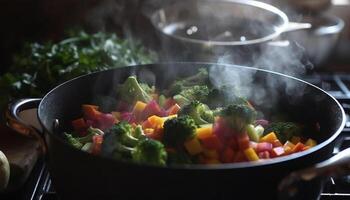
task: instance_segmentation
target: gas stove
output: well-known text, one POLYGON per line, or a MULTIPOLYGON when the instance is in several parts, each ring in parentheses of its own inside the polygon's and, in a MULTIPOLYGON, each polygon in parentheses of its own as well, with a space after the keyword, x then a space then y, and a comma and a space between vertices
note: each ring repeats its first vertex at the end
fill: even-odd
MULTIPOLYGON (((48 169, 43 158, 37 161, 37 163, 33 170, 31 175, 27 182, 24 186, 21 191, 19 191, 15 197, 12 196, 8 199, 29 200, 54 200, 58 199, 57 195, 51 181, 48 169)), ((340 74, 318 73, 306 76, 303 79, 325 90, 339 100, 339 101, 347 113, 347 118, 349 119, 350 111, 350 74, 340 74)), ((345 177, 337 178, 330 178, 325 181, 323 192, 321 193, 320 200, 341 200, 350 199, 350 175, 345 177)), ((344 149, 350 146, 350 119, 348 121, 342 133, 337 140, 337 144, 333 153, 335 154, 344 149)))

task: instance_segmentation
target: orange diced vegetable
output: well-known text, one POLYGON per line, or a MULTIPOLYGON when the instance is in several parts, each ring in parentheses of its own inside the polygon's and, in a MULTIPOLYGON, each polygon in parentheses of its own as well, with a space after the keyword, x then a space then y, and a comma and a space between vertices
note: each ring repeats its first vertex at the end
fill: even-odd
POLYGON ((288 141, 287 140, 283 146, 285 147, 289 146, 287 147, 294 148, 295 144, 291 143, 293 142, 288 141))
POLYGON ((203 149, 203 153, 205 156, 205 157, 209 158, 218 159, 219 157, 218 152, 215 150, 203 149))
POLYGON ((284 147, 285 155, 287 155, 293 153, 292 150, 293 149, 289 146, 284 146, 283 149, 284 147))
POLYGON ((292 148, 292 153, 294 153, 302 151, 305 146, 303 143, 299 142, 294 146, 293 150, 292 148))
POLYGON ((272 143, 273 145, 273 147, 279 147, 283 146, 281 142, 279 141, 281 140, 276 139, 278 140, 276 140, 272 143))
POLYGON ((220 150, 222 146, 221 142, 217 136, 213 134, 212 134, 208 137, 202 138, 198 138, 201 142, 203 146, 204 147, 208 149, 216 150, 220 150))
POLYGON ((177 114, 180 109, 180 106, 177 104, 175 104, 172 106, 168 109, 167 108, 167 113, 168 115, 172 115, 177 114))
POLYGON ((205 127, 201 128, 197 128, 196 131, 197 138, 202 139, 209 137, 212 135, 212 127, 205 127))
POLYGON ((237 139, 238 145, 240 150, 244 150, 250 147, 250 140, 248 135, 246 134, 242 134, 238 135, 237 139))
POLYGON ((244 153, 246 157, 249 161, 255 161, 259 160, 259 158, 257 154, 256 153, 253 148, 248 148, 244 150, 244 153))
POLYGON ((103 140, 103 136, 101 135, 94 135, 92 139, 93 141, 91 153, 95 155, 99 155, 101 153, 101 149, 103 140))
POLYGON ((162 128, 164 123, 164 119, 161 117, 155 116, 157 115, 153 115, 147 119, 150 123, 153 128, 159 127, 157 128, 162 128))
POLYGON ((294 144, 296 144, 301 141, 301 138, 297 136, 293 136, 291 139, 291 142, 294 144))
POLYGON ((305 146, 302 148, 302 152, 303 151, 307 150, 311 148, 310 146, 305 146))
POLYGON ((202 148, 200 143, 196 137, 193 138, 189 140, 185 141, 184 145, 189 154, 193 156, 194 155, 196 155, 202 152, 202 148))
POLYGON ((84 116, 86 119, 97 120, 101 113, 98 110, 98 106, 85 104, 81 106, 83 107, 82 108, 84 115, 84 116))
POLYGON ((278 139, 275 133, 274 132, 270 132, 270 133, 266 135, 261 138, 260 137, 260 142, 268 142, 273 144, 275 140, 276 140, 278 139))
POLYGON ((150 135, 154 133, 154 129, 152 128, 146 128, 144 129, 143 130, 145 135, 150 135))
POLYGON ((273 157, 276 157, 281 156, 285 154, 285 151, 283 147, 276 147, 272 149, 271 153, 273 157))
POLYGON ((312 139, 308 139, 305 144, 306 146, 313 147, 317 145, 317 142, 316 141, 312 139))

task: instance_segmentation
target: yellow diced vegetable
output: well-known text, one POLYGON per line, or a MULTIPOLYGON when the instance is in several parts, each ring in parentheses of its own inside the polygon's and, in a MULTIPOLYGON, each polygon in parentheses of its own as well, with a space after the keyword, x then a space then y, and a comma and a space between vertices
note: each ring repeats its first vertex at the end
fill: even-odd
POLYGON ((255 161, 259 160, 259 158, 257 154, 256 153, 253 148, 246 148, 248 149, 244 150, 244 153, 246 157, 249 161, 255 161))
POLYGON ((138 112, 142 112, 146 106, 147 104, 141 101, 137 101, 134 106, 133 111, 136 112, 134 111, 138 112))
POLYGON ((196 131, 197 138, 201 139, 206 138, 207 138, 212 135, 212 128, 210 125, 209 127, 197 128, 196 131))
POLYGON ((195 138, 185 141, 184 145, 186 149, 190 155, 196 155, 202 152, 203 150, 200 143, 196 137, 193 137, 195 138))
POLYGON ((270 133, 266 135, 261 138, 260 137, 260 142, 268 142, 272 144, 274 143, 274 141, 278 139, 275 133, 274 132, 270 132, 270 133))
POLYGON ((312 139, 308 139, 305 144, 307 146, 313 147, 317 145, 317 142, 316 141, 312 139))

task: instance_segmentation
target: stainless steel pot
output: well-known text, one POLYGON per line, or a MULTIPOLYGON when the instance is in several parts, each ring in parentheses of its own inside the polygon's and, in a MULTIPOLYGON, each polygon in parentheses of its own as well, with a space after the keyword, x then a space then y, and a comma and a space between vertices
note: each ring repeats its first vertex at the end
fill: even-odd
POLYGON ((219 57, 226 54, 234 55, 231 63, 240 64, 246 64, 247 57, 254 57, 258 56, 257 52, 269 45, 274 45, 273 41, 277 39, 282 33, 295 30, 312 28, 309 23, 297 23, 289 22, 288 18, 285 13, 273 6, 268 4, 256 1, 234 0, 220 0, 216 1, 204 0, 190 0, 186 1, 179 1, 163 7, 154 12, 150 17, 152 24, 159 34, 160 40, 161 52, 163 59, 168 60, 213 61, 217 61, 219 57))

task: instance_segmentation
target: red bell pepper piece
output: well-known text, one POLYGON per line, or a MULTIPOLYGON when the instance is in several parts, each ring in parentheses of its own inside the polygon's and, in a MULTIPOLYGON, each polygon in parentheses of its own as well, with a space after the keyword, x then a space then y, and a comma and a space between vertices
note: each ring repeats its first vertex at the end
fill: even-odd
POLYGON ((226 143, 228 147, 229 147, 235 151, 238 151, 239 149, 238 143, 237 141, 237 137, 234 136, 227 140, 227 143, 226 143))
POLYGON ((98 121, 98 128, 102 129, 100 130, 105 130, 111 127, 115 124, 116 121, 113 115, 109 113, 102 113, 99 117, 97 121, 98 121))
POLYGON ((272 157, 278 157, 284 155, 285 151, 283 147, 276 147, 272 149, 271 154, 272 157))
POLYGON ((162 117, 166 115, 166 113, 159 105, 155 100, 153 100, 149 102, 146 106, 142 112, 142 118, 143 120, 146 119, 151 116, 154 115, 162 117))
POLYGON ((82 118, 77 119, 72 121, 72 125, 75 131, 79 132, 88 128, 88 127, 84 119, 82 118))
POLYGON ((180 106, 178 104, 174 104, 174 105, 167 109, 166 112, 167 115, 172 115, 177 114, 180 109, 180 106))
POLYGON ((266 142, 261 142, 257 144, 257 148, 256 151, 258 152, 271 151, 273 147, 274 146, 270 143, 266 142))
POLYGON ((209 136, 204 138, 200 138, 200 140, 203 146, 208 149, 219 150, 222 148, 222 144, 218 137, 215 135, 213 134, 209 136))
POLYGON ((101 153, 101 149, 103 140, 103 136, 101 135, 96 135, 95 137, 94 135, 92 139, 93 141, 91 153, 95 155, 99 155, 101 153))
POLYGON ((224 163, 229 163, 233 162, 234 158, 234 152, 230 147, 226 147, 222 153, 221 160, 224 163))
POLYGON ((270 157, 270 152, 268 151, 261 151, 263 152, 259 152, 258 155, 260 159, 269 159, 270 157))
POLYGON ((169 98, 167 99, 166 99, 164 107, 164 109, 168 109, 177 103, 176 102, 173 98, 169 98))
POLYGON ((238 145, 240 150, 244 150, 250 147, 250 141, 249 136, 245 133, 243 134, 239 134, 237 137, 238 145))

